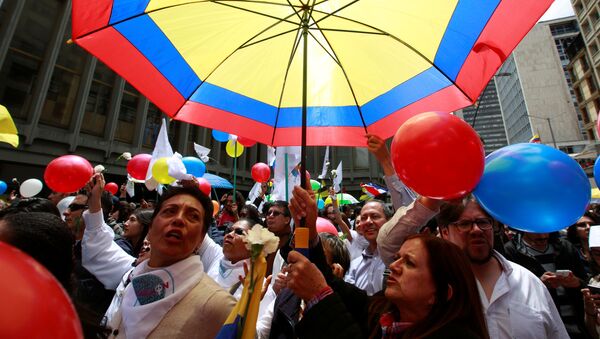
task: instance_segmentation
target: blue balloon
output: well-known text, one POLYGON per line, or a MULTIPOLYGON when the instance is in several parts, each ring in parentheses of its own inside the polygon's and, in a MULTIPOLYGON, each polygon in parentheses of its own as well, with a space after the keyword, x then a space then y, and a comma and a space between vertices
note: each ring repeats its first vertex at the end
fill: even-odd
POLYGON ((199 158, 193 157, 184 157, 182 160, 188 174, 191 174, 197 178, 202 177, 206 171, 206 167, 204 163, 199 158))
POLYGON ((513 228, 534 233, 547 233, 557 231, 574 223, 584 214, 591 197, 591 187, 587 176, 579 164, 561 151, 542 144, 524 143, 507 146, 490 154, 486 159, 486 164, 482 178, 475 190, 474 194, 481 206, 496 219, 513 228))
POLYGON ((600 161, 600 157, 598 157, 595 162, 593 170, 594 179, 596 183, 597 187, 600 187, 599 183, 600 181, 600 164, 599 166, 600 161))
POLYGON ((213 128, 212 133, 212 135, 214 139, 220 142, 227 142, 229 139, 229 134, 221 131, 215 130, 213 128))
POLYGON ((0 180, 0 194, 4 194, 7 189, 7 184, 3 181, 0 180))
POLYGON ((318 199, 317 201, 317 205, 318 209, 320 209, 324 208, 325 204, 323 200, 322 199, 318 199))

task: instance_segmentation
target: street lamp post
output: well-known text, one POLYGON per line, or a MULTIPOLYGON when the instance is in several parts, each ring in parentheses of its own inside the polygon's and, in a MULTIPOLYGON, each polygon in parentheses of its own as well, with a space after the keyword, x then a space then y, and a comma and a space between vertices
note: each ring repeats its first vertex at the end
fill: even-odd
POLYGON ((547 121, 549 128, 554 148, 558 149, 553 131, 552 125, 550 120, 552 119, 548 117, 542 117, 530 115, 529 114, 526 116, 534 118, 543 119, 547 121))

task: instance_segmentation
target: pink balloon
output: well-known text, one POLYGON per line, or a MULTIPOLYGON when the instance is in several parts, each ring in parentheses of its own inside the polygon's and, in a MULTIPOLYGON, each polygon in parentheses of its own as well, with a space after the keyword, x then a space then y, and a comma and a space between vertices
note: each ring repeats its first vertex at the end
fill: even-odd
POLYGON ((209 197, 210 197, 212 187, 211 186, 210 182, 204 178, 198 178, 199 189, 206 195, 209 197))
POLYGON ((263 183, 268 181, 270 177, 270 169, 268 165, 264 163, 256 163, 256 164, 252 166, 251 173, 252 177, 256 182, 263 183))
POLYGON ((318 233, 329 233, 333 235, 338 236, 338 232, 336 228, 328 219, 320 217, 318 217, 316 223, 316 228, 318 233))
POLYGON ((93 166, 85 159, 76 155, 65 155, 52 160, 47 166, 44 173, 44 181, 49 188, 56 192, 65 193, 76 192, 87 184, 93 174, 93 166))
POLYGON ((130 176, 135 179, 140 180, 145 180, 147 172, 152 156, 149 154, 137 154, 128 161, 127 167, 127 171, 130 176))
POLYGON ((118 192, 119 188, 117 184, 113 182, 110 182, 105 185, 104 190, 109 192, 114 195, 118 192))

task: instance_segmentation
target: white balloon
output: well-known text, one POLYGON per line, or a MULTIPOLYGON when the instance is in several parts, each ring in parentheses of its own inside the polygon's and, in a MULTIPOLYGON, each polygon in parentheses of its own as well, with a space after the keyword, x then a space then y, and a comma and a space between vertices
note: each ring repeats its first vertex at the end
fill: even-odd
POLYGON ((20 186, 20 192, 21 196, 27 198, 32 197, 36 195, 42 191, 43 185, 41 181, 37 179, 27 179, 27 180, 23 182, 20 186))

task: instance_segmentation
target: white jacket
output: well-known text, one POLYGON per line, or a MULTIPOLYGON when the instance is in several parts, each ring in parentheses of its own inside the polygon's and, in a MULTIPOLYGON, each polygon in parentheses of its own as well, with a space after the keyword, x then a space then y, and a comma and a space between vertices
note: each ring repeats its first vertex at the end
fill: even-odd
MULTIPOLYGON (((115 290, 126 273, 131 270, 136 258, 128 254, 114 242, 114 230, 104 222, 102 211, 92 213, 86 211, 82 214, 85 222, 85 230, 82 241, 82 265, 91 273, 103 284, 106 289, 115 290)), ((220 260, 223 256, 221 247, 217 244, 209 237, 205 236, 203 241, 198 251, 205 273, 215 266, 218 267, 220 260)))

